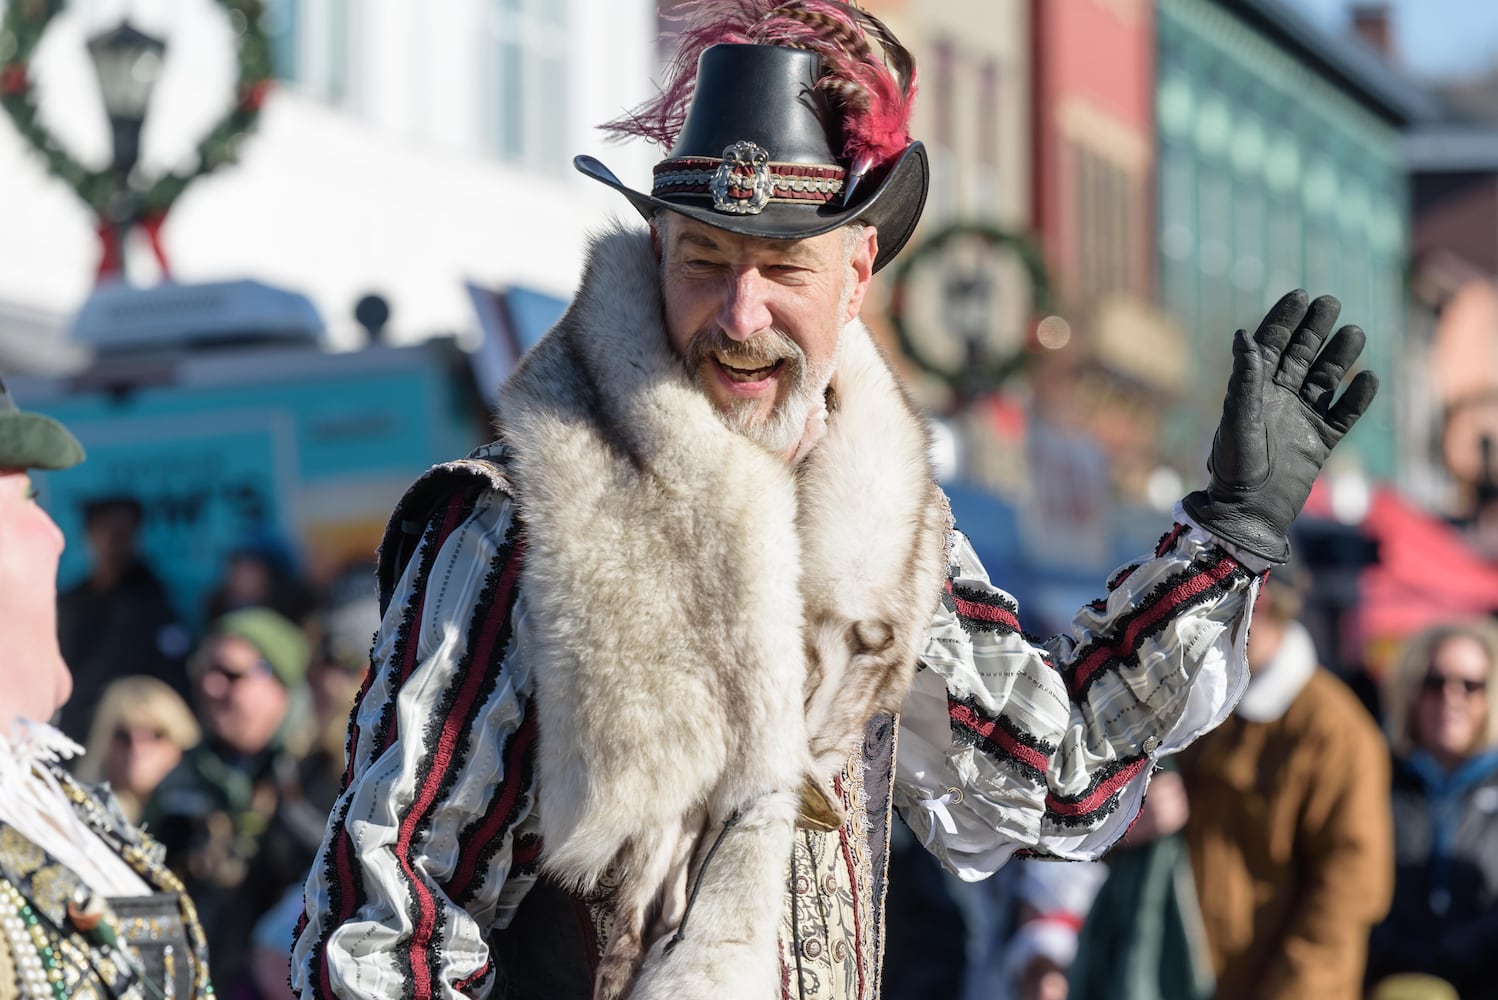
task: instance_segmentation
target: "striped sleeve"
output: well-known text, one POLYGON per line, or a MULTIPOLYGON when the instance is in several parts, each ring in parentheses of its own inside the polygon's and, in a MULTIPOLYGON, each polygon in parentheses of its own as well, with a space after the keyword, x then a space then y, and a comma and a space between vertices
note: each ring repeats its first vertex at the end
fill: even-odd
POLYGON ((896 802, 917 835, 951 871, 971 881, 991 874, 1015 853, 1079 860, 1097 858, 1123 834, 1138 811, 1155 759, 1178 751, 1223 720, 1248 682, 1243 643, 1261 577, 1246 561, 1178 512, 1179 520, 1149 557, 1123 567, 1106 582, 1103 595, 1077 612, 1068 633, 1040 640, 1023 632, 1017 602, 992 584, 966 539, 956 532, 947 590, 934 617, 915 682, 902 710, 897 759, 896 802))
POLYGON ((524 615, 515 591, 524 545, 509 499, 492 490, 475 500, 458 493, 437 507, 395 590, 372 651, 373 668, 351 716, 346 779, 304 891, 305 912, 297 927, 292 956, 292 987, 303 998, 484 996, 493 980, 486 941, 493 926, 506 924, 530 883, 537 848, 530 794, 535 728, 525 670, 513 650, 524 615))

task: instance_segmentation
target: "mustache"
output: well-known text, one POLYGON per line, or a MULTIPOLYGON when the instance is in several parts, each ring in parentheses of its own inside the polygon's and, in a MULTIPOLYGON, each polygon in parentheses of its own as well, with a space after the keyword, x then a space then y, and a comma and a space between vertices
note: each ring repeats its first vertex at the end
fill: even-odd
POLYGON ((689 371, 696 372, 709 358, 718 358, 735 367, 750 369, 770 366, 781 361, 788 362, 787 367, 799 369, 805 366, 805 353, 790 336, 774 328, 747 340, 735 340, 724 333, 721 328, 710 327, 696 333, 688 344, 684 360, 689 371))

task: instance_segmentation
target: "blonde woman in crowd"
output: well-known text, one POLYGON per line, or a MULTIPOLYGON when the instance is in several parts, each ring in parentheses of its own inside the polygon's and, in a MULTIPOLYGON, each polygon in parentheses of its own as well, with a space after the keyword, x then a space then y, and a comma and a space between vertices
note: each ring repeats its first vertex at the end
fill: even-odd
POLYGON ((138 822, 145 803, 162 779, 176 767, 185 751, 197 745, 201 737, 200 728, 187 704, 169 685, 154 677, 139 675, 117 679, 104 690, 90 730, 86 754, 78 768, 78 776, 84 781, 109 783, 127 820, 138 822))
POLYGON ((1498 938, 1498 717, 1490 703, 1498 680, 1498 625, 1487 619, 1438 625, 1411 638, 1388 680, 1385 696, 1386 722, 1395 754, 1392 795, 1397 870, 1394 903, 1387 920, 1374 931, 1370 949, 1369 982, 1400 972, 1428 973, 1449 981, 1463 998, 1489 996, 1498 975, 1498 954, 1491 946, 1498 938))

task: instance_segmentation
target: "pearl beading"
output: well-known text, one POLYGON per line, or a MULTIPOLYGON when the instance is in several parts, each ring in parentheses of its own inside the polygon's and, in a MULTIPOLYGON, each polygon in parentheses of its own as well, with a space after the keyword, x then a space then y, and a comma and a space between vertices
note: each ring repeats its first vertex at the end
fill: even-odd
POLYGON ((60 964, 35 913, 22 895, 9 881, 0 879, 0 919, 15 965, 22 995, 30 1000, 67 1000, 68 993, 60 964))

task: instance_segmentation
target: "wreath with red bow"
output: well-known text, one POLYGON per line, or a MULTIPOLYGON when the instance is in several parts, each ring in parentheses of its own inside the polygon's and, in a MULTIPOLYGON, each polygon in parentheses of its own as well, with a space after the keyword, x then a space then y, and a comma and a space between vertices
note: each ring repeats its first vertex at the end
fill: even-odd
MULTIPOLYGON (((40 154, 49 173, 67 183, 96 216, 104 251, 100 274, 118 270, 118 223, 112 212, 119 184, 112 169, 92 170, 81 164, 60 144, 38 115, 38 106, 30 73, 30 61, 51 20, 63 9, 66 0, 11 0, 0 28, 0 103, 28 144, 40 154)), ((166 264, 159 240, 160 228, 170 208, 192 181, 238 160, 240 142, 255 126, 272 77, 271 47, 261 25, 263 0, 216 0, 228 17, 237 41, 238 76, 233 103, 197 146, 194 166, 163 174, 135 196, 136 223, 144 229, 165 272, 166 264)))

